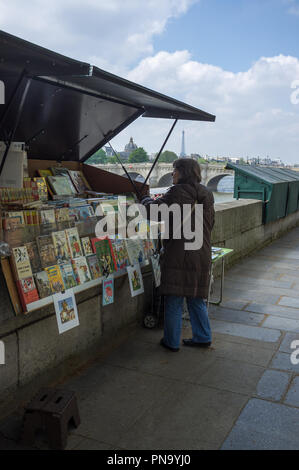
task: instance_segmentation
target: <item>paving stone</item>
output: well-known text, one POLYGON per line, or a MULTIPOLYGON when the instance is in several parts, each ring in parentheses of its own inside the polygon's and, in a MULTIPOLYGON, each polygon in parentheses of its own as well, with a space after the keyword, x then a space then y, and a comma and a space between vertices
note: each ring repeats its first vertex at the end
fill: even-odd
MULTIPOLYGON (((293 282, 289 281, 273 280, 262 278, 257 276, 254 278, 243 275, 241 277, 241 283, 247 286, 251 289, 256 288, 259 290, 263 290, 266 287, 282 288, 286 288, 291 289, 293 282)), ((240 284, 240 276, 238 275, 232 276, 234 275, 225 275, 225 284, 227 285, 228 282, 232 282, 240 284)))
POLYGON ((262 398, 278 401, 281 399, 287 388, 290 378, 290 374, 273 370, 266 370, 259 382, 257 386, 257 390, 256 394, 262 398))
MULTIPOLYGON (((230 309, 241 310, 248 304, 248 301, 242 301, 236 300, 230 299, 232 300, 223 300, 221 303, 221 307, 230 309)), ((210 308, 214 306, 211 303, 209 306, 209 310, 210 312, 210 308)))
POLYGON ((287 406, 258 399, 251 399, 242 411, 233 428, 229 435, 222 445, 221 449, 226 450, 298 450, 299 420, 299 410, 287 406))
MULTIPOLYGON (((278 352, 274 357, 270 365, 270 367, 274 369, 287 370, 299 373, 299 364, 292 364, 291 359, 291 354, 281 353, 283 352, 278 352)), ((298 360, 298 356, 297 354, 297 358, 298 360)))
POLYGON ((295 298, 287 296, 284 296, 279 300, 278 305, 282 305, 282 306, 298 308, 299 310, 299 298, 295 298))
POLYGON ((299 334, 297 333, 287 333, 284 338, 279 348, 279 351, 291 354, 294 350, 295 349, 299 348, 298 347, 297 345, 293 345, 296 347, 291 348, 293 341, 298 341, 299 343, 299 334))
POLYGON ((178 383, 175 387, 169 390, 167 394, 161 395, 152 407, 146 411, 122 437, 117 444, 120 448, 137 449, 180 449, 184 450, 217 449, 231 428, 248 398, 240 394, 211 389, 204 386, 178 383))
POLYGON ((258 340, 268 342, 276 342, 280 339, 281 333, 279 330, 271 329, 266 328, 240 324, 234 323, 225 322, 216 320, 211 320, 211 326, 213 331, 220 333, 224 333, 235 336, 239 336, 258 340))
POLYGON ((92 439, 82 438, 82 436, 80 441, 76 446, 71 449, 74 450, 111 450, 115 448, 112 445, 92 439))
POLYGON ((226 359, 235 360, 237 359, 244 362, 264 367, 267 367, 272 358, 273 354, 273 350, 263 347, 265 344, 269 346, 269 343, 263 343, 258 345, 255 340, 252 345, 250 341, 246 340, 246 342, 234 342, 235 337, 229 337, 221 335, 215 333, 212 347, 214 348, 215 353, 217 357, 221 357, 226 359))
POLYGON ((269 286, 265 286, 261 284, 255 284, 257 285, 250 284, 244 285, 239 279, 235 281, 225 280, 225 290, 233 291, 237 290, 239 292, 240 298, 244 298, 244 294, 248 297, 251 293, 250 300, 257 300, 258 298, 265 302, 267 298, 272 296, 276 298, 275 302, 271 301, 267 303, 276 303, 278 299, 282 296, 295 297, 299 302, 299 292, 294 289, 290 289, 281 287, 278 288, 269 286))
POLYGON ((246 311, 259 313, 276 316, 280 317, 289 318, 297 320, 299 317, 299 309, 277 305, 259 303, 255 303, 253 302, 246 305, 245 309, 246 311))
POLYGON ((187 382, 192 382, 206 370, 216 360, 216 356, 213 352, 213 350, 189 348, 182 346, 180 351, 175 354, 161 347, 160 344, 145 343, 138 340, 134 340, 126 343, 110 354, 105 363, 115 366, 138 371, 144 373, 164 377, 171 379, 183 380, 187 382))
POLYGON ((247 312, 248 311, 233 310, 221 307, 211 306, 209 309, 209 314, 210 318, 214 318, 214 319, 227 321, 249 325, 258 325, 264 320, 264 315, 260 314, 256 314, 247 312))
POLYGON ((295 376, 291 384, 291 386, 285 398, 284 403, 290 405, 294 406, 299 408, 299 376, 295 376))
POLYGON ((267 317, 263 324, 263 327, 267 328, 271 328, 278 329, 286 331, 298 332, 299 334, 299 320, 297 320, 275 316, 271 316, 267 317))
POLYGON ((253 301, 260 301, 269 304, 276 304, 281 296, 277 295, 268 294, 254 290, 243 290, 235 288, 230 288, 225 284, 223 295, 223 301, 239 299, 237 300, 247 300, 248 302, 253 301))
POLYGON ((145 411, 154 404, 156 399, 167 394, 167 390, 173 386, 173 382, 163 377, 159 377, 105 364, 98 364, 88 368, 85 373, 66 382, 65 387, 76 392, 81 422, 75 433, 90 439, 108 443, 115 446, 116 442, 145 411))
POLYGON ((219 359, 213 364, 197 379, 197 383, 223 390, 246 394, 250 394, 254 392, 260 378, 264 371, 264 368, 259 366, 235 360, 222 359, 219 359))

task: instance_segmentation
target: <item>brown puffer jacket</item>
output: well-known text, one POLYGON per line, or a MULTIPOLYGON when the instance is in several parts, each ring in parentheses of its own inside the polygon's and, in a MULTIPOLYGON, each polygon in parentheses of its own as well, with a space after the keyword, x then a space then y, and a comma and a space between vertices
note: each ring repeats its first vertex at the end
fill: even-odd
MULTIPOLYGON (((206 187, 201 184, 194 185, 183 183, 172 186, 165 195, 155 200, 149 197, 143 198, 141 202, 146 206, 148 214, 152 204, 160 205, 164 203, 168 206, 175 203, 180 205, 187 204, 193 205, 195 201, 199 204, 203 204, 203 243, 201 248, 197 250, 185 250, 184 245, 186 241, 191 242, 183 238, 173 240, 172 235, 173 230, 178 228, 170 226, 170 235, 168 240, 163 240, 164 252, 161 261, 161 280, 160 293, 164 295, 171 295, 207 298, 209 285, 211 262, 211 233, 214 223, 214 199, 213 195, 206 187)), ((193 231, 195 226, 195 215, 192 211, 191 220, 191 226, 193 231)))

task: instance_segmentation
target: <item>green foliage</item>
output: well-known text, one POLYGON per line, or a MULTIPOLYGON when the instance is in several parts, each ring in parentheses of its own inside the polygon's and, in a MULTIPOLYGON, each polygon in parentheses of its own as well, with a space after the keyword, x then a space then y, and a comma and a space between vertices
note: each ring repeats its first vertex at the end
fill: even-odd
POLYGON ((141 147, 139 147, 133 151, 130 155, 128 161, 128 162, 133 163, 147 162, 149 161, 149 157, 145 150, 141 147))
POLYGON ((160 155, 159 162, 164 163, 171 163, 177 159, 178 158, 177 154, 171 151, 166 150, 160 155))
POLYGON ((201 164, 202 163, 203 164, 208 163, 207 160, 203 159, 205 158, 199 157, 198 159, 198 163, 201 164))
POLYGON ((99 149, 96 153, 91 156, 87 161, 88 164, 103 164, 108 162, 108 158, 104 150, 103 149, 99 149))

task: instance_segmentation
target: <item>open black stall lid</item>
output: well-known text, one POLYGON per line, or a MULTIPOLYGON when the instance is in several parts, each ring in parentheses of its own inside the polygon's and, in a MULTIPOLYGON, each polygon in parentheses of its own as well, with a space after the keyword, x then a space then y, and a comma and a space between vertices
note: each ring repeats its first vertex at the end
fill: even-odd
POLYGON ((0 31, 0 79, 5 83, 5 104, 0 106, 0 139, 7 141, 18 120, 12 140, 26 143, 28 150, 28 158, 35 159, 84 161, 127 126, 141 115, 145 117, 166 118, 206 121, 215 121, 215 116, 176 100, 81 62, 70 59, 0 31), (23 98, 23 106, 20 113, 20 106, 23 98))

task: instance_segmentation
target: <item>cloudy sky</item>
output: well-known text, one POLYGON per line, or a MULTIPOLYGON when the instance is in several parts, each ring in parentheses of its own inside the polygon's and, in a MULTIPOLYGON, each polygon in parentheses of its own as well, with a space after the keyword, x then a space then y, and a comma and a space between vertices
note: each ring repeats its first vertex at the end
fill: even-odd
MULTIPOLYGON (((216 123, 207 123, 184 121, 178 123, 172 136, 167 145, 168 150, 180 152, 182 130, 185 130, 186 152, 207 155, 280 158, 288 163, 299 163, 299 0, 63 0, 30 0, 0 0, 0 29, 76 59, 84 60, 101 68, 168 95, 216 115, 216 123)), ((172 123, 168 120, 140 119, 130 126, 111 142, 117 150, 122 150, 130 136, 150 153, 158 151, 172 123)))

